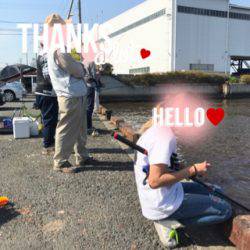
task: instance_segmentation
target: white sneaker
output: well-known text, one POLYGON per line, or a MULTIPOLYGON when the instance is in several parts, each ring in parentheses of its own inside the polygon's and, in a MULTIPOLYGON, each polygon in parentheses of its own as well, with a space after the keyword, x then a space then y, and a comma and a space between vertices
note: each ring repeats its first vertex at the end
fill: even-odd
POLYGON ((91 135, 94 137, 95 137, 99 136, 99 132, 98 131, 94 129, 91 135))
POLYGON ((175 228, 182 226, 175 221, 160 221, 158 222, 154 222, 155 227, 158 234, 161 242, 163 246, 168 248, 171 249, 177 247, 178 243, 179 245, 179 240, 177 232, 175 228))

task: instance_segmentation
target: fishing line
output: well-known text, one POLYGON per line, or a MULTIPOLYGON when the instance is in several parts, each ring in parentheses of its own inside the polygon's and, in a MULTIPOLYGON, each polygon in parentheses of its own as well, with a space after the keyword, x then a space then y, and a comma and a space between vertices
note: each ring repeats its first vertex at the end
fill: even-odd
MULTIPOLYGON (((227 200, 232 203, 245 210, 250 213, 250 209, 224 194, 220 192, 215 190, 210 186, 200 180, 195 177, 191 177, 190 179, 195 182, 201 185, 206 188, 209 192, 223 199, 227 200)), ((145 155, 149 155, 148 154, 147 150, 130 141, 124 137, 120 135, 116 132, 115 132, 111 134, 114 138, 115 139, 125 144, 135 150, 145 155)))

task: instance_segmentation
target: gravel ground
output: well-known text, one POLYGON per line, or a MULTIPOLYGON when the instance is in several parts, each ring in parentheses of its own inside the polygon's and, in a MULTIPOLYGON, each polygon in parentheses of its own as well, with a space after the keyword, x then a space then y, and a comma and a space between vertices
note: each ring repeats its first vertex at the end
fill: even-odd
MULTIPOLYGON (((94 124, 100 131, 100 137, 89 137, 88 146, 90 153, 101 162, 94 166, 88 166, 82 171, 73 175, 57 173, 52 170, 52 156, 41 156, 41 138, 35 138, 23 140, 14 140, 11 135, 0 135, 0 164, 1 168, 0 181, 0 195, 7 195, 15 204, 14 209, 0 209, 0 249, 129 249, 133 250, 140 249, 162 249, 152 223, 142 217, 138 200, 133 171, 133 163, 126 153, 120 147, 118 143, 112 140, 103 123, 96 116, 94 124)), ((201 230, 193 229, 181 232, 181 249, 235 249, 221 235, 218 227, 208 227, 201 230)), ((20 103, 5 104, 4 108, 0 108, 0 116, 9 115, 13 112, 14 107, 20 107, 20 103)), ((27 100, 26 105, 31 107, 31 100, 27 100)))

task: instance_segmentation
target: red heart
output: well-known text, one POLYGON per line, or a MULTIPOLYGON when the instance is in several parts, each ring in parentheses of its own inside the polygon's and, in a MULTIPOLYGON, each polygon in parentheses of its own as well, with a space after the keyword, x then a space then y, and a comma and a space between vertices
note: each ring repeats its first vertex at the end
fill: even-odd
POLYGON ((144 59, 150 56, 151 55, 151 51, 145 49, 141 49, 141 51, 140 51, 142 59, 144 59))
POLYGON ((207 116, 210 122, 215 126, 216 126, 223 120, 225 113, 223 109, 221 108, 216 109, 212 108, 211 108, 207 110, 207 116))

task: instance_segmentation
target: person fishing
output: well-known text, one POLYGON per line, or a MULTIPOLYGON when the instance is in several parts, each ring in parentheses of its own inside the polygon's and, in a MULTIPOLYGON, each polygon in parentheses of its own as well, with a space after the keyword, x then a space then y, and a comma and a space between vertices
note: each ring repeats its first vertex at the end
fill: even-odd
MULTIPOLYGON (((143 125, 140 131, 142 134, 137 143, 137 145, 147 150, 147 155, 137 151, 134 169, 139 198, 143 216, 148 219, 154 221, 162 226, 166 229, 164 233, 167 240, 166 246, 170 247, 174 247, 179 243, 173 235, 172 228, 168 227, 167 221, 171 220, 175 220, 185 226, 196 226, 209 225, 223 222, 229 219, 232 215, 232 209, 230 204, 226 201, 218 197, 213 195, 204 187, 198 183, 190 182, 180 182, 183 180, 192 177, 205 175, 211 167, 209 163, 205 161, 201 163, 197 163, 183 168, 178 171, 172 171, 174 163, 173 159, 176 155, 177 146, 175 134, 170 127, 162 126, 153 124, 153 119, 143 125)), ((157 106, 159 108, 164 106, 157 106)))

